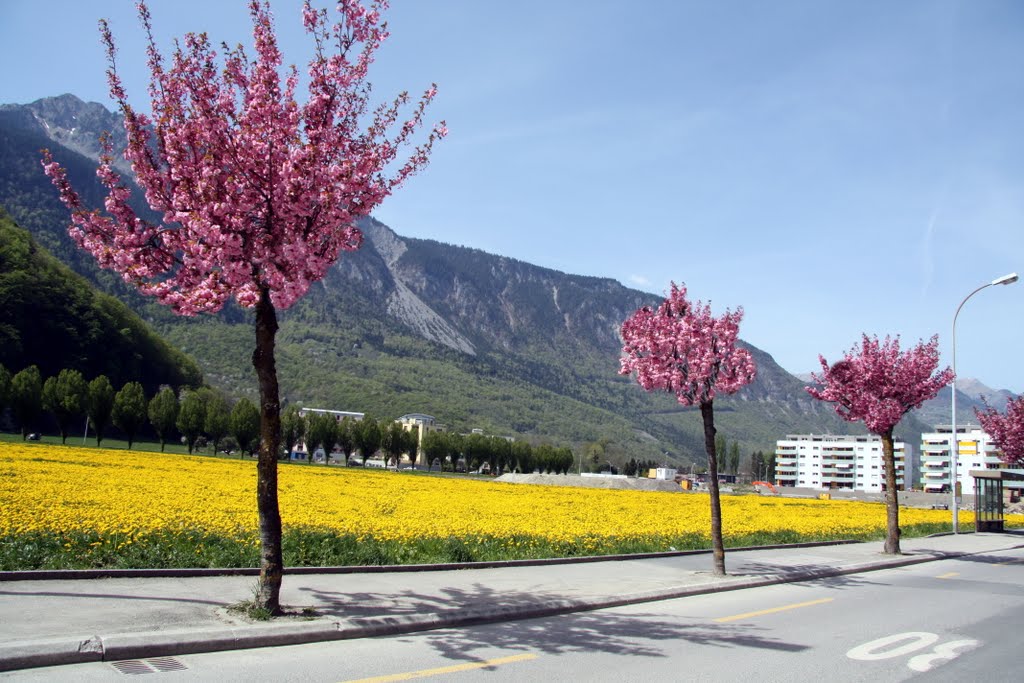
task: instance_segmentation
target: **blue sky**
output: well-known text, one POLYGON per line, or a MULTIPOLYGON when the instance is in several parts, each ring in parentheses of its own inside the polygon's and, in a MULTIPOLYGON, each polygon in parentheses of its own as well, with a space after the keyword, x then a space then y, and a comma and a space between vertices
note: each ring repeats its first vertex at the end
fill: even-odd
MULTIPOLYGON (((945 362, 950 363, 950 330, 957 304, 973 289, 1011 271, 1024 272, 1024 4, 1015 0, 928 0, 835 2, 527 0, 513 3, 482 0, 395 0, 387 16, 392 33, 372 71, 376 93, 383 99, 403 89, 418 92, 436 81, 441 91, 430 113, 447 121, 451 134, 435 151, 431 165, 374 214, 400 234, 473 247, 567 272, 610 278, 661 295, 672 280, 686 283, 694 297, 747 311, 740 335, 795 373, 816 369, 819 352, 832 362, 867 334, 900 334, 905 345, 939 333, 945 362)), ((121 49, 120 64, 130 95, 145 104, 144 54, 131 0, 0 0, 0 43, 6 47, 0 101, 23 103, 67 92, 108 105, 96 19, 109 18, 121 49)), ((1024 335, 1024 283, 982 290, 962 309, 957 330, 957 371, 992 386, 1024 393, 1024 364, 1018 355, 1024 335)), ((150 0, 159 40, 196 30, 232 44, 249 39, 248 16, 242 1, 150 0)), ((272 1, 285 58, 303 65, 307 53, 296 0, 272 1)))

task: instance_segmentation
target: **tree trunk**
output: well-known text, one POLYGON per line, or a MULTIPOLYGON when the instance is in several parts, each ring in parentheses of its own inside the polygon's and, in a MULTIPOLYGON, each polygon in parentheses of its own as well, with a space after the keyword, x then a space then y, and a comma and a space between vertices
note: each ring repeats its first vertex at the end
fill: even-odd
POLYGON ((279 394, 274 352, 276 332, 278 328, 276 312, 269 296, 269 290, 263 287, 256 309, 256 345, 252 358, 259 385, 261 435, 257 467, 257 501, 261 550, 261 561, 257 605, 275 615, 280 613, 280 593, 283 571, 282 542, 282 526, 278 502, 277 463, 281 436, 279 394))
POLYGON ((722 526, 721 507, 718 480, 718 468, 715 439, 716 431, 713 418, 713 401, 701 402, 701 413, 703 421, 705 444, 708 459, 710 503, 711 509, 711 532, 713 552, 713 573, 717 576, 726 576, 725 561, 725 554, 722 533, 722 526))
POLYGON ((889 429, 881 435, 883 451, 883 463, 886 488, 887 533, 884 545, 884 553, 896 555, 901 554, 900 543, 899 512, 893 437, 893 430, 889 429))

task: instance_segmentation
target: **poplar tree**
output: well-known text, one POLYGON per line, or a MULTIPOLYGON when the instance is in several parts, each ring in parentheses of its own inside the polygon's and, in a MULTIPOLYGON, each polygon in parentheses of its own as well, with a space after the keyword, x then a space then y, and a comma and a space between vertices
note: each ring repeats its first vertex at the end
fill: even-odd
POLYGON ((197 439, 203 431, 206 418, 206 403, 199 391, 190 390, 185 392, 182 398, 175 425, 186 441, 189 454, 192 454, 197 439))
POLYGON ((90 422, 94 430, 97 447, 101 446, 107 427, 110 422, 115 398, 115 393, 109 379, 104 375, 100 375, 89 383, 86 398, 86 411, 90 422))
POLYGON ((55 417, 62 440, 62 444, 66 444, 67 437, 73 422, 84 414, 85 404, 88 386, 79 371, 72 369, 62 369, 57 376, 48 378, 43 385, 42 397, 42 406, 55 417))
POLYGON ((38 418, 42 408, 42 381, 38 366, 32 365, 20 371, 11 379, 10 390, 10 401, 14 415, 20 426, 23 440, 27 439, 28 434, 38 418))
POLYGON ((137 382, 128 382, 116 393, 111 416, 113 422, 126 436, 128 444, 128 450, 132 449, 134 438, 140 428, 145 422, 147 410, 147 406, 142 385, 137 382))
POLYGON ((164 452, 166 443, 175 428, 180 408, 178 399, 174 391, 169 387, 164 387, 151 399, 148 405, 148 414, 151 425, 157 434, 161 445, 161 452, 164 452))

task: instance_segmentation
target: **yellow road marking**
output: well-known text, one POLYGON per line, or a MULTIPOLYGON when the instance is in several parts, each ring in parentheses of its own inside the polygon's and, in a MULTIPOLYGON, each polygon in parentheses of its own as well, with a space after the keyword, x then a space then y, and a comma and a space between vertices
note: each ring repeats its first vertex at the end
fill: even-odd
POLYGON ((411 672, 401 673, 384 676, 367 678, 350 681, 347 683, 385 683, 395 681, 401 681, 472 670, 496 666, 516 662, 536 659, 538 655, 528 653, 478 662, 474 662, 411 672))
POLYGON ((1015 559, 1004 562, 1000 563, 996 563, 995 567, 996 566, 1005 566, 1017 564, 1024 562, 1024 560, 1019 559, 1015 559))
POLYGON ((752 612, 718 618, 714 619, 715 622, 722 623, 740 620, 748 618, 790 610, 805 607, 832 602, 834 598, 824 598, 816 600, 793 604, 752 612))
POLYGON ((937 576, 936 578, 943 579, 953 578, 954 577, 959 576, 959 572, 951 572, 941 575, 937 576))

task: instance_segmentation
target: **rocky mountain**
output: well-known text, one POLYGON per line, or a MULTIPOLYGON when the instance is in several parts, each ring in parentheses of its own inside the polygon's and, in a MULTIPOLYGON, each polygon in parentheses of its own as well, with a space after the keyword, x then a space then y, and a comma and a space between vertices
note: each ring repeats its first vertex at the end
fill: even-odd
POLYGON ((59 145, 90 159, 96 159, 101 155, 100 135, 108 132, 115 155, 114 165, 126 174, 131 170, 120 154, 126 148, 126 138, 119 115, 96 102, 85 102, 72 95, 66 94, 61 96, 44 98, 27 105, 0 104, 0 116, 8 117, 24 130, 33 130, 46 136, 55 145, 59 145))
POLYGON ((1005 410, 1008 401, 1018 396, 1007 389, 993 390, 978 380, 970 378, 957 379, 958 403, 958 414, 959 412, 959 392, 963 392, 975 402, 983 402, 999 410, 1005 410))
MULTIPOLYGON (((619 324, 640 305, 656 303, 656 296, 622 286, 614 280, 570 275, 469 248, 404 237, 375 220, 361 223, 368 239, 361 251, 346 255, 306 297, 281 316, 278 368, 285 400, 323 407, 364 411, 381 417, 424 411, 462 432, 477 427, 491 433, 595 449, 612 461, 637 457, 702 462, 703 450, 699 411, 679 407, 669 395, 644 393, 632 379, 618 376, 619 324)), ((0 107, 0 204, 75 270, 136 308, 159 333, 198 360, 208 381, 237 395, 256 392, 249 359, 253 336, 250 313, 231 306, 219 315, 184 320, 141 298, 74 249, 65 233, 66 217, 39 165, 38 148, 49 145, 88 201, 98 204, 100 195, 92 176, 95 150, 86 141, 117 120, 68 95, 21 106, 0 107)), ((765 351, 750 347, 758 365, 758 380, 735 396, 716 400, 716 424, 729 441, 739 441, 743 452, 773 449, 775 440, 788 433, 862 431, 804 393, 802 381, 783 371, 765 351)), ((923 425, 909 419, 903 426, 908 439, 923 425)))

